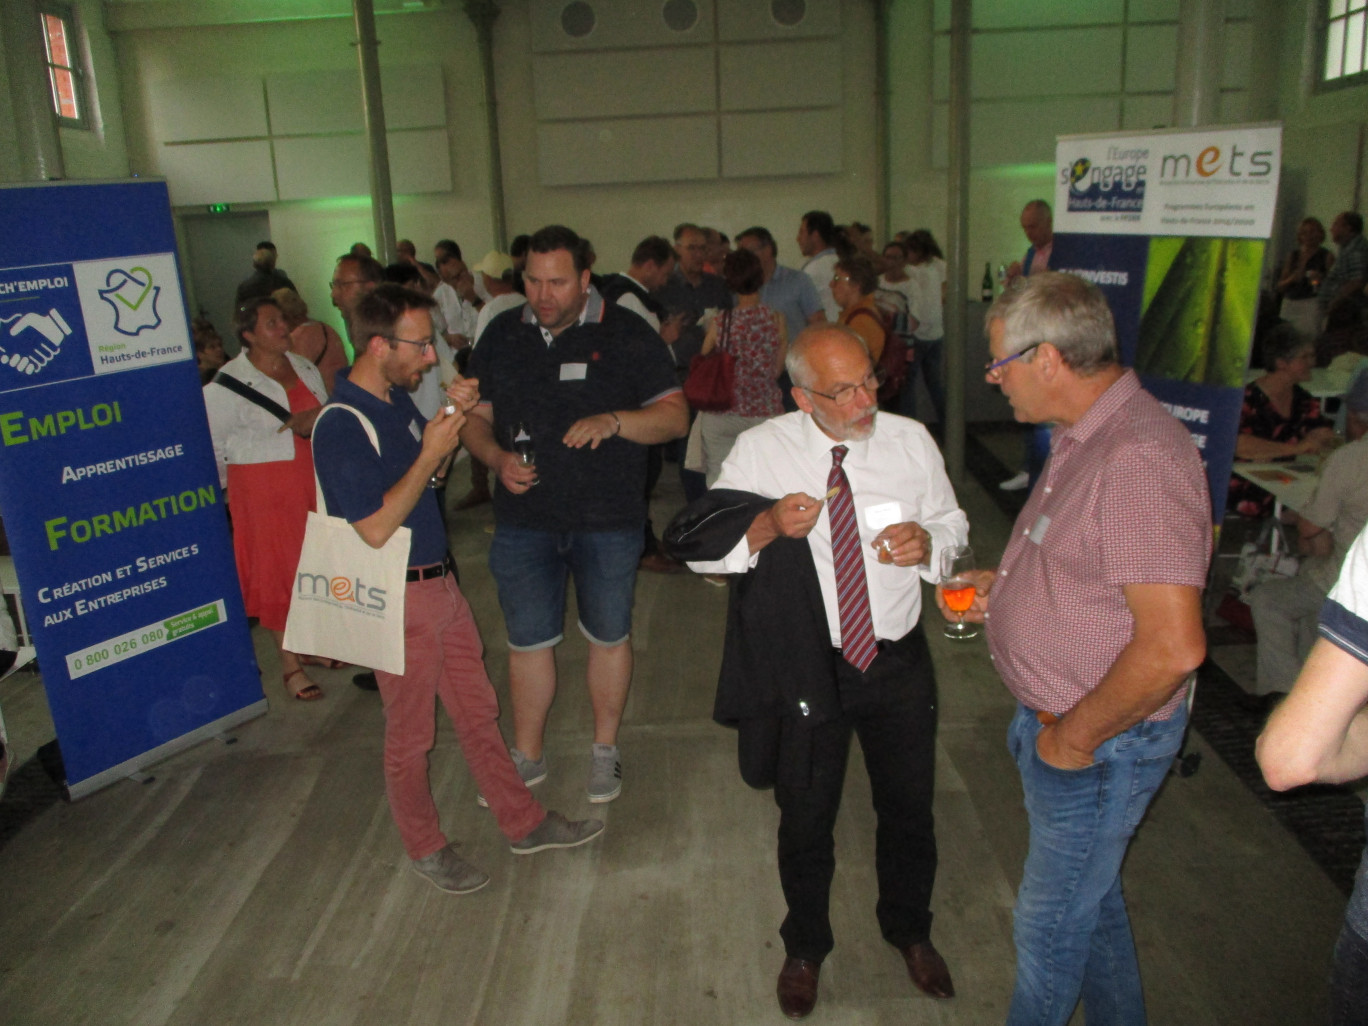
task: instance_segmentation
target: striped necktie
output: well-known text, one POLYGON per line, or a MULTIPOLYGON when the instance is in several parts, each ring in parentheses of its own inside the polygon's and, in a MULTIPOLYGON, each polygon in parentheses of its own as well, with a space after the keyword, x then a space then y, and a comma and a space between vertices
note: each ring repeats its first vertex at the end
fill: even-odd
POLYGON ((877 644, 874 632, 862 550, 851 488, 841 463, 849 450, 845 445, 832 447, 833 464, 828 480, 828 490, 837 489, 828 505, 836 583, 843 655, 847 662, 862 672, 868 669, 877 654, 877 644))

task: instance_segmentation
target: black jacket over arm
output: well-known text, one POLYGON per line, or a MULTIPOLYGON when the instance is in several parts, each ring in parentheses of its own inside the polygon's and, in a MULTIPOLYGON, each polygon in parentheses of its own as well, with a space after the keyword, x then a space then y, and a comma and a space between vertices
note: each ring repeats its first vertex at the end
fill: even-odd
MULTIPOLYGON (((821 590, 808 541, 781 537, 766 545, 750 572, 732 577, 722 662, 713 713, 717 723, 738 729, 738 753, 742 778, 753 787, 770 787, 779 779, 789 786, 807 787, 811 764, 810 728, 842 715, 842 705, 836 682, 835 661, 840 655, 832 646, 821 590)), ((689 561, 720 560, 738 544, 758 514, 773 505, 774 499, 740 491, 715 488, 677 514, 663 536, 664 549, 674 558, 689 561)))

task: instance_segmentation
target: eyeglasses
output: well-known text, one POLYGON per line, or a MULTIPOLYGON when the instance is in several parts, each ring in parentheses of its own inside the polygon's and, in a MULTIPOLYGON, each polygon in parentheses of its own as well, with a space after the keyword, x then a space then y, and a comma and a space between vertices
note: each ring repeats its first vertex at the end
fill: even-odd
POLYGON ((847 283, 851 281, 850 277, 843 275, 833 275, 831 282, 832 284, 841 283, 847 283))
POLYGON ((829 399, 838 406, 847 406, 853 402, 858 390, 863 389, 870 398, 876 398, 878 390, 884 382, 886 377, 882 369, 876 368, 860 384, 844 386, 833 393, 821 392, 805 386, 801 386, 809 393, 829 399))
POLYGON ((1013 354, 995 362, 989 362, 985 364, 985 375, 995 379, 1000 378, 1000 369, 1005 365, 1024 356, 1044 343, 1038 342, 1028 346, 1013 354))
POLYGON ((341 280, 335 279, 329 282, 330 288, 334 289, 351 284, 360 284, 364 283, 364 280, 358 279, 349 279, 341 280))
POLYGON ((402 342, 411 345, 417 346, 421 356, 425 356, 430 352, 434 350, 434 344, 429 340, 412 340, 399 337, 383 336, 388 341, 392 343, 402 342))

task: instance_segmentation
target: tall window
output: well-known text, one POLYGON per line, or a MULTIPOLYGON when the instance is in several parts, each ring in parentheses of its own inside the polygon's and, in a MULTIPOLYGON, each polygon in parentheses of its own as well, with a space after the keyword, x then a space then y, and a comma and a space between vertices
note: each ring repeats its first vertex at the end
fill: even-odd
POLYGON ((1368 0, 1329 0, 1325 39, 1325 57, 1323 81, 1329 83, 1361 82, 1367 79, 1365 55, 1365 22, 1368 18, 1368 0))
POLYGON ((85 107, 73 19, 69 9, 51 8, 40 13, 46 53, 46 60, 54 109, 61 123, 84 128, 86 119, 85 107))

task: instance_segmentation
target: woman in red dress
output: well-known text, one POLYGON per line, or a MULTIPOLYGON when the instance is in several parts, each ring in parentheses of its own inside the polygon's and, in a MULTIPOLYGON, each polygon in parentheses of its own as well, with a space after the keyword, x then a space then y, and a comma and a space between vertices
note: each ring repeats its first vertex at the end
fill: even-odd
POLYGON ((322 689, 306 674, 301 657, 283 648, 284 629, 308 514, 315 504, 315 485, 309 435, 327 394, 320 373, 310 362, 290 352, 289 327, 277 303, 269 297, 249 301, 238 311, 237 327, 244 351, 219 370, 253 393, 250 398, 217 379, 204 387, 214 448, 233 519, 235 556, 246 612, 271 633, 279 650, 284 687, 294 698, 307 701, 323 698, 322 689), (257 402, 258 397, 273 402, 280 413, 274 414, 257 402))

